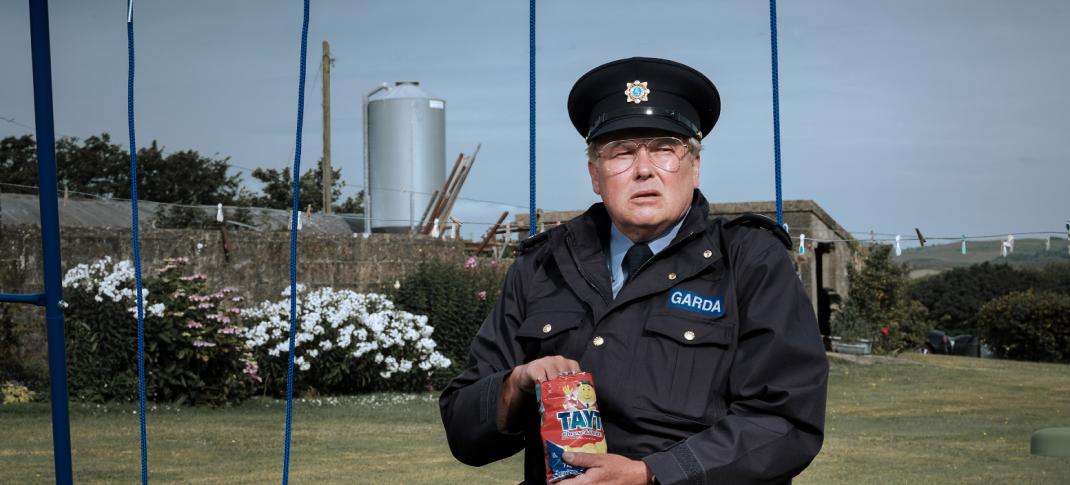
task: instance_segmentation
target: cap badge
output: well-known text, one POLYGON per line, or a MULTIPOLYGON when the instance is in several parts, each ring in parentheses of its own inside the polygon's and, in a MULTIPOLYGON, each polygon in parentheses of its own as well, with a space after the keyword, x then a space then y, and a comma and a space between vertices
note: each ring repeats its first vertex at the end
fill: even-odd
POLYGON ((652 92, 648 87, 648 83, 637 80, 633 82, 627 83, 625 93, 627 97, 627 102, 632 102, 638 104, 644 101, 648 101, 648 95, 652 92))

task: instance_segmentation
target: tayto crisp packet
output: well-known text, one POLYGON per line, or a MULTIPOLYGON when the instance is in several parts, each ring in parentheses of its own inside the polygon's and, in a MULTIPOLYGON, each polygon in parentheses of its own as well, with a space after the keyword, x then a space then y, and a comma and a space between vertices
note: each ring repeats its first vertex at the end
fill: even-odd
POLYGON ((601 416, 597 404, 593 378, 589 373, 581 372, 576 374, 564 375, 548 381, 541 382, 536 388, 541 416, 541 436, 544 442, 544 454, 546 462, 547 481, 551 483, 582 474, 584 469, 572 466, 564 461, 562 454, 566 451, 593 453, 607 453, 607 448, 601 416))

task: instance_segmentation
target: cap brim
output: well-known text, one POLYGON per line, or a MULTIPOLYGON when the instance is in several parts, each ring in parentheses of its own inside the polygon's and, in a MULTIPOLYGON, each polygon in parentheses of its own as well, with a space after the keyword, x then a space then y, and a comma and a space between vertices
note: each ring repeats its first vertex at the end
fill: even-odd
POLYGON ((655 116, 647 116, 639 115, 619 118, 614 120, 608 121, 600 126, 593 132, 588 135, 588 142, 592 141, 600 137, 619 131, 631 129, 643 129, 660 130, 668 132, 688 138, 695 136, 692 132, 681 124, 669 119, 655 116))

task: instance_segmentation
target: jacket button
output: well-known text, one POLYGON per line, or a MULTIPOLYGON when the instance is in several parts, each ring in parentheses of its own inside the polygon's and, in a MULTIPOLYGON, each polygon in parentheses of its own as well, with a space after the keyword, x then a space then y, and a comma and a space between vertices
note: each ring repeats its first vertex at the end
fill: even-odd
POLYGON ((551 324, 545 324, 542 328, 542 332, 545 333, 549 333, 552 329, 552 328, 551 324))
POLYGON ((677 278, 677 274, 673 272, 668 274, 668 279, 670 280, 674 280, 677 278))
POLYGON ((712 251, 710 250, 705 250, 703 253, 703 257, 708 259, 709 258, 712 256, 712 251))
POLYGON ((592 342, 594 344, 593 345, 597 347, 603 345, 604 341, 603 337, 599 336, 595 336, 592 342))
POLYGON ((684 339, 690 341, 694 340, 695 336, 694 332, 690 330, 689 330, 684 333, 684 339))

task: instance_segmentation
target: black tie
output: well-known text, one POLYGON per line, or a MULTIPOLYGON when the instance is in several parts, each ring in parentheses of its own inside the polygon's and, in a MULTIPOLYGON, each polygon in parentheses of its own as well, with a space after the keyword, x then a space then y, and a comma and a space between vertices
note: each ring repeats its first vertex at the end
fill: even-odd
POLYGON ((637 273, 640 267, 653 256, 653 253, 647 244, 643 243, 639 244, 634 244, 626 253, 622 263, 622 268, 625 273, 625 285, 632 280, 633 276, 637 273))

